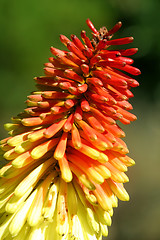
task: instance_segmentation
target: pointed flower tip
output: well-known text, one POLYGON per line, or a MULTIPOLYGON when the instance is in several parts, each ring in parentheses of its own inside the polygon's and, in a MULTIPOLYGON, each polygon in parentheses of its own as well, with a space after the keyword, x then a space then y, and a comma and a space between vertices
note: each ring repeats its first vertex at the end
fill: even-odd
POLYGON ((98 34, 98 32, 89 18, 86 20, 86 22, 88 26, 93 32, 94 34, 98 34))
POLYGON ((122 22, 120 21, 119 20, 117 24, 121 26, 122 26, 122 22))

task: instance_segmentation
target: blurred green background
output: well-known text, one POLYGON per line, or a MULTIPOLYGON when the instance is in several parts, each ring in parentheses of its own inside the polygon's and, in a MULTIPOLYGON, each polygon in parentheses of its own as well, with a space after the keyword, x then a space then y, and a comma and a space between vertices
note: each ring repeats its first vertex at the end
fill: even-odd
POLYGON ((9 121, 10 117, 23 110, 26 97, 31 91, 35 90, 33 77, 38 76, 43 74, 43 63, 48 61, 48 57, 51 56, 49 49, 52 45, 58 48, 64 48, 59 40, 59 34, 63 34, 69 37, 73 33, 79 36, 82 29, 90 31, 85 23, 86 18, 90 18, 98 29, 105 24, 109 29, 120 19, 123 23, 123 27, 115 37, 135 36, 134 43, 129 47, 138 47, 139 51, 134 57, 135 65, 141 69, 142 75, 137 78, 140 83, 140 87, 134 90, 135 98, 131 100, 134 107, 133 112, 138 116, 138 120, 130 125, 123 127, 127 136, 126 141, 130 150, 130 156, 136 160, 136 165, 129 170, 128 174, 130 178, 130 182, 125 185, 131 197, 130 202, 119 202, 119 208, 115 210, 112 226, 109 230, 109 237, 106 239, 115 240, 160 240, 160 228, 159 226, 160 218, 160 149, 159 145, 160 139, 160 83, 159 78, 160 60, 160 32, 159 28, 160 20, 160 0, 91 0, 71 1, 62 0, 58 1, 50 0, 0 0, 0 81, 1 85, 0 100, 0 138, 6 137, 7 135, 3 128, 3 124, 9 121))

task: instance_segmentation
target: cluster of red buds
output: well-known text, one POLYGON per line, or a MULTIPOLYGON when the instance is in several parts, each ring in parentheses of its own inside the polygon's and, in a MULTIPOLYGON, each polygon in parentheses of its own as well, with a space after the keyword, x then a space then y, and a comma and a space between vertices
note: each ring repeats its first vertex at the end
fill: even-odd
POLYGON ((88 18, 87 23, 93 34, 92 41, 88 38, 85 31, 81 32, 82 41, 75 35, 71 35, 71 41, 65 35, 60 35, 60 41, 66 46, 66 50, 60 50, 51 46, 51 52, 54 56, 49 58, 49 63, 45 64, 45 76, 35 78, 38 90, 29 96, 27 102, 27 108, 10 122, 4 125, 10 136, 0 142, 1 156, 9 161, 0 171, 0 239, 31 240, 38 238, 42 240, 61 239, 69 240, 74 239, 90 240, 101 239, 102 235, 107 236, 113 213, 113 209, 118 203, 118 198, 123 201, 129 200, 129 196, 122 184, 129 181, 126 173, 128 166, 134 165, 134 160, 127 156, 128 149, 122 138, 126 136, 117 123, 119 121, 124 124, 128 124, 132 121, 136 120, 136 116, 131 113, 132 106, 128 101, 133 95, 130 89, 140 84, 130 76, 140 74, 140 70, 132 66, 133 60, 127 56, 137 53, 137 48, 114 50, 114 45, 122 45, 133 42, 133 37, 128 37, 111 40, 113 34, 119 30, 123 23, 119 22, 109 31, 103 26, 98 32, 88 18))

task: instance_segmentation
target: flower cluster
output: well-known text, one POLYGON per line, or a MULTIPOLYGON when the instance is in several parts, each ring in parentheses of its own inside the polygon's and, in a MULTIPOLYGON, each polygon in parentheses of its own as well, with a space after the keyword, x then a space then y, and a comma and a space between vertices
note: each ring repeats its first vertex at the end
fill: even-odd
POLYGON ((128 101, 133 95, 130 89, 138 86, 138 82, 124 72, 134 75, 140 74, 140 70, 132 66, 133 60, 127 56, 137 53, 137 48, 114 50, 114 45, 121 45, 131 43, 134 39, 130 37, 110 40, 114 33, 118 31, 123 23, 119 22, 109 31, 103 26, 98 32, 89 19, 87 19, 87 25, 91 29, 93 37, 91 41, 87 36, 85 31, 80 32, 83 42, 75 35, 71 35, 71 41, 64 35, 60 35, 60 41, 66 46, 66 50, 60 50, 51 46, 51 51, 53 55, 45 65, 45 76, 35 78, 38 90, 32 93, 27 100, 27 108, 10 122, 4 125, 10 136, 0 142, 2 160, 4 157, 8 162, 0 171, 0 239, 8 240, 12 239, 19 240, 34 239, 49 240, 53 239, 78 240, 91 240, 102 239, 102 235, 107 236, 113 213, 113 208, 118 206, 118 198, 123 201, 129 201, 129 196, 125 189, 123 183, 130 181, 125 173, 128 167, 134 164, 134 160, 127 156, 128 150, 126 145, 122 139, 126 135, 116 122, 119 121, 124 124, 128 124, 132 121, 136 120, 136 116, 129 112, 133 107, 128 101))

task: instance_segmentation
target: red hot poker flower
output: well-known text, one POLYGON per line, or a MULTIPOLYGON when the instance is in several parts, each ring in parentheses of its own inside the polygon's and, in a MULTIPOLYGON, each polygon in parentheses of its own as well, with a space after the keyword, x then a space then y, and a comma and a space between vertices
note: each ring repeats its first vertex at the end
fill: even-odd
POLYGON ((119 22, 109 31, 103 26, 98 32, 89 19, 87 19, 87 25, 91 29, 93 37, 91 41, 83 30, 81 34, 82 41, 76 36, 71 34, 71 41, 64 35, 60 35, 60 40, 69 50, 60 50, 51 46, 51 51, 53 55, 45 65, 45 76, 35 78, 36 83, 39 90, 28 96, 27 107, 24 111, 11 120, 14 122, 4 125, 11 136, 1 141, 1 154, 8 162, 0 171, 0 206, 1 212, 0 239, 25 239, 28 235, 30 240, 36 238, 50 240, 54 235, 54 239, 101 239, 102 235, 107 236, 108 232, 107 226, 111 226, 111 217, 113 213, 113 208, 117 206, 117 199, 124 201, 129 200, 129 196, 122 184, 129 181, 126 173, 128 166, 134 165, 134 161, 126 155, 129 149, 121 138, 126 136, 117 123, 119 121, 124 124, 128 124, 132 121, 136 120, 136 116, 131 113, 132 106, 128 101, 133 95, 130 89, 139 85, 137 81, 130 76, 140 74, 140 70, 132 66, 133 60, 129 57, 137 52, 137 48, 110 50, 110 46, 128 44, 133 41, 132 36, 118 39, 112 39, 114 33, 118 31, 123 23, 119 22))

